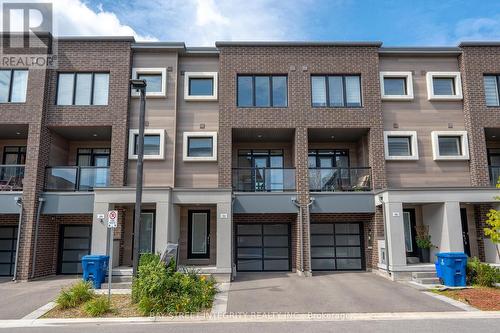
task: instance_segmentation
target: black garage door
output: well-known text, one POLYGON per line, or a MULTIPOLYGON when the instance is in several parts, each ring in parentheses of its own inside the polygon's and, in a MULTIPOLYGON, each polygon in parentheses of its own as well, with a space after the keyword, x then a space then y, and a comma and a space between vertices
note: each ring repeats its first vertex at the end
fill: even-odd
POLYGON ((60 231, 59 254, 58 274, 82 274, 81 258, 86 255, 90 254, 91 240, 91 225, 62 225, 60 231))
POLYGON ((266 223, 262 224, 236 224, 236 259, 238 271, 291 271, 290 228, 289 224, 277 224, 266 223))
POLYGON ((12 276, 14 272, 14 266, 16 250, 17 240, 17 226, 2 226, 0 229, 0 276, 12 276))
POLYGON ((311 223, 311 259, 312 270, 319 271, 352 270, 364 270, 364 264, 362 228, 362 223, 311 223))

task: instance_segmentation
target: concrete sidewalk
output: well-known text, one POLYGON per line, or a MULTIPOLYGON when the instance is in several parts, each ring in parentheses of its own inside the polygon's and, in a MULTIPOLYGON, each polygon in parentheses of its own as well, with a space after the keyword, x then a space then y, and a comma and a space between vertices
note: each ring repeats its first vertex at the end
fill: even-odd
POLYGON ((228 300, 227 312, 272 312, 323 313, 327 312, 342 313, 423 312, 462 311, 461 309, 425 294, 404 284, 391 281, 372 273, 366 272, 317 273, 312 277, 308 278, 300 277, 293 273, 239 273, 235 281, 231 283, 228 300))
POLYGON ((13 282, 9 279, 4 279, 0 280, 0 293, 1 297, 0 308, 0 319, 20 319, 53 300, 59 293, 61 289, 77 281, 77 277, 53 277, 29 282, 13 282))

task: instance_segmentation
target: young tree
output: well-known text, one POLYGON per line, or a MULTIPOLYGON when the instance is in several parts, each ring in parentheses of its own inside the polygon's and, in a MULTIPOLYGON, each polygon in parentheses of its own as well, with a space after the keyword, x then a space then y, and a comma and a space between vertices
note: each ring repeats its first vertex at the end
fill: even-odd
MULTIPOLYGON (((497 253, 500 259, 500 210, 491 209, 487 215, 488 219, 484 222, 489 226, 484 228, 484 232, 485 236, 489 236, 490 239, 496 246, 497 253)), ((496 187, 500 189, 500 176, 499 178, 496 187)), ((500 200, 500 197, 495 197, 496 200, 500 200)))

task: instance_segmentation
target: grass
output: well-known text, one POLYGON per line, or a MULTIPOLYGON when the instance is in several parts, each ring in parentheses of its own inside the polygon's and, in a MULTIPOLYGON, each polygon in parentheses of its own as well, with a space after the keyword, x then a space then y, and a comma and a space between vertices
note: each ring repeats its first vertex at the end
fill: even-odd
POLYGON ((464 303, 484 311, 500 311, 500 288, 486 287, 474 286, 473 288, 467 289, 452 289, 440 291, 441 290, 433 290, 434 293, 445 296, 464 303))
MULTIPOLYGON (((138 317, 142 316, 140 312, 137 309, 136 305, 132 303, 130 295, 111 295, 111 303, 109 311, 98 316, 101 317, 138 317)), ((59 304, 53 309, 45 314, 42 318, 89 318, 93 317, 84 309, 89 303, 83 303, 76 307, 72 308, 62 308, 59 304)), ((100 296, 89 302, 103 302, 107 303, 107 296, 100 296)), ((102 309, 103 304, 102 303, 94 307, 102 309)))

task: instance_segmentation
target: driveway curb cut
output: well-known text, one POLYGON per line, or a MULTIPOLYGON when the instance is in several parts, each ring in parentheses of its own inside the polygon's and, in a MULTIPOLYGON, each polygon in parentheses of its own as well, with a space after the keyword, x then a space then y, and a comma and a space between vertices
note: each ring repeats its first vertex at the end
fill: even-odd
POLYGON ((448 303, 465 311, 473 312, 482 311, 462 302, 453 299, 443 295, 439 295, 432 292, 424 291, 423 293, 430 296, 440 300, 444 302, 448 303))

